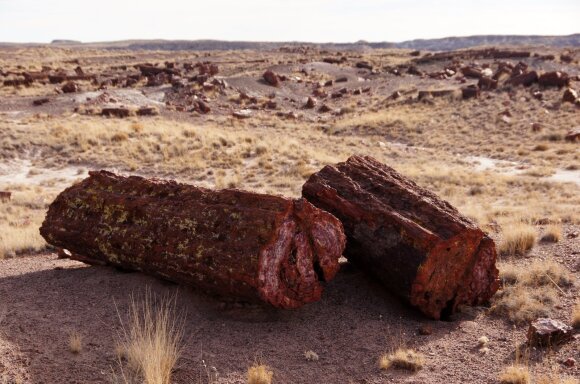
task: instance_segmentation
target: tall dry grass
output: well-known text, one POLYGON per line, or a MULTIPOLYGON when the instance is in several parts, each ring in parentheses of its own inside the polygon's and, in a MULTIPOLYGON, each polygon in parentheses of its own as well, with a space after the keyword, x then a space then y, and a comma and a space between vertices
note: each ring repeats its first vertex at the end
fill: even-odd
POLYGON ((121 317, 122 331, 120 346, 121 354, 126 358, 128 371, 121 368, 121 373, 116 375, 119 381, 128 383, 139 382, 147 384, 171 384, 172 373, 180 357, 184 333, 184 314, 178 311, 176 303, 176 296, 167 296, 161 297, 154 295, 148 288, 142 299, 138 300, 131 295, 128 312, 128 320, 123 321, 121 317))

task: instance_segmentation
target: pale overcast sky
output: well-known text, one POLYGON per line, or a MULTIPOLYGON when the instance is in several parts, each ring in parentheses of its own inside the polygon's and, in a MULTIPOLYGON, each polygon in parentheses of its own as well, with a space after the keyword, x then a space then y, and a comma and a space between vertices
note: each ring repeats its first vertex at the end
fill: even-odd
POLYGON ((560 35, 580 32, 580 0, 482 0, 478 1, 452 0, 435 1, 415 0, 204 0, 177 1, 173 0, 95 0, 91 1, 73 0, 0 0, 0 42, 49 42, 54 39, 71 39, 86 42, 132 39, 205 39, 271 41, 352 42, 359 40, 398 42, 411 39, 484 34, 527 34, 560 35))

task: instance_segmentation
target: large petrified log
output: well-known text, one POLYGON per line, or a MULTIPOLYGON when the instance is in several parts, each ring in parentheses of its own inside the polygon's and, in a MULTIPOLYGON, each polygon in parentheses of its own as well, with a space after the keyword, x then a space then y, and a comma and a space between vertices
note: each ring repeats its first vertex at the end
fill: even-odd
POLYGON ((251 300, 260 299, 276 307, 295 308, 320 299, 324 282, 333 278, 339 268, 338 260, 344 248, 345 238, 341 223, 332 215, 317 208, 304 199, 291 200, 281 197, 234 190, 214 191, 169 181, 150 180, 135 176, 123 177, 105 171, 89 172, 89 177, 63 191, 50 206, 40 231, 49 244, 66 249, 69 257, 91 264, 106 264, 144 272, 176 282, 190 284, 216 295, 251 300))
POLYGON ((402 296, 427 315, 436 319, 450 315, 461 304, 475 305, 487 302, 499 287, 498 272, 495 266, 496 254, 494 242, 477 227, 448 203, 398 173, 393 169, 369 157, 354 156, 335 166, 327 166, 310 177, 303 187, 302 195, 315 205, 333 214, 342 221, 347 237, 346 257, 376 277, 392 291, 402 296))

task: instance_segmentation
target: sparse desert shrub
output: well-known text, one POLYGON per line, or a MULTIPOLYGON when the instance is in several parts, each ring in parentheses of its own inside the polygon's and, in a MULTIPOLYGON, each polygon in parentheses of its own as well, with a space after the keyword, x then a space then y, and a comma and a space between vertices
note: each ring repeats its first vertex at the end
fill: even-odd
POLYGON ((384 355, 380 358, 379 363, 380 368, 383 369, 396 368, 410 371, 415 372, 419 370, 423 367, 425 359, 423 355, 411 349, 398 348, 394 353, 384 355))
POLYGON ((549 316, 551 308, 558 302, 558 290, 573 284, 573 278, 571 274, 566 268, 552 260, 538 260, 525 267, 504 263, 499 264, 500 276, 504 286, 496 295, 492 311, 505 315, 512 321, 516 323, 523 323, 544 316, 549 316))
POLYGON ((501 255, 523 255, 533 247, 535 243, 537 234, 535 228, 531 225, 523 223, 515 223, 506 227, 503 232, 503 237, 498 250, 501 255))
POLYGON ((547 286, 538 289, 534 289, 521 285, 514 285, 516 286, 506 287, 496 294, 496 300, 493 308, 494 312, 506 315, 511 321, 521 324, 532 320, 539 317, 548 317, 550 314, 550 308, 557 302, 557 294, 554 288, 547 286))
POLYGON ((542 375, 538 377, 535 381, 535 384, 580 384, 580 380, 576 379, 572 377, 566 377, 568 376, 563 377, 557 373, 553 373, 549 375, 542 375))
POLYGON ((546 228, 544 233, 541 239, 544 242, 558 242, 561 240, 562 234, 562 228, 560 225, 556 224, 551 224, 546 227, 546 228))
POLYGON ((8 258, 27 251, 34 252, 38 252, 46 247, 46 242, 40 235, 38 231, 38 226, 34 225, 20 226, 14 226, 7 223, 0 223, 0 259, 8 258))
POLYGON ((521 272, 519 279, 523 285, 534 288, 552 285, 556 285, 559 287, 566 287, 572 285, 574 280, 572 275, 565 267, 551 259, 546 260, 535 260, 521 272))
POLYGON ((69 335, 69 350, 73 353, 77 354, 81 352, 82 350, 82 337, 78 332, 74 331, 69 335))
POLYGON ((571 322, 573 327, 577 329, 580 328, 580 302, 576 304, 573 309, 572 314, 571 322))
POLYGON ((111 135, 111 141, 116 142, 120 142, 125 141, 128 139, 128 135, 126 133, 122 132, 117 132, 119 133, 115 133, 112 137, 111 135))
MULTIPOLYGON (((132 373, 140 377, 142 382, 146 384, 170 384, 172 373, 180 355, 184 329, 184 316, 176 311, 176 297, 156 297, 148 289, 140 303, 132 296, 130 302, 127 324, 121 320, 123 332, 120 346, 121 352, 117 351, 118 354, 124 354, 127 360, 127 364, 132 373)), ((122 371, 123 378, 127 377, 122 371)))
POLYGON ((501 374, 499 379, 502 384, 530 384, 530 374, 528 369, 526 366, 518 365, 513 365, 506 368, 501 374))
POLYGON ((247 376, 247 380, 248 384, 270 384, 272 381, 273 373, 268 366, 261 364, 255 363, 248 369, 247 376))

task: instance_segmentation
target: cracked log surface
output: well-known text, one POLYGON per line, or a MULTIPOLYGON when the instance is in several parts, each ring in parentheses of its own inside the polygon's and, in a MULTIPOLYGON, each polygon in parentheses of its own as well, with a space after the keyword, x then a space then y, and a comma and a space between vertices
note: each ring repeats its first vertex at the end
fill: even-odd
POLYGON ((104 264, 140 271, 180 283, 190 284, 210 293, 225 297, 254 301, 261 300, 280 308, 294 308, 320 299, 324 282, 332 279, 339 269, 338 260, 345 246, 345 236, 340 222, 333 216, 315 207, 304 199, 291 200, 281 197, 234 190, 215 191, 169 181, 151 180, 135 176, 123 177, 105 171, 89 172, 89 177, 63 191, 50 206, 40 231, 49 244, 68 250, 68 257, 92 264, 104 264))
POLYGON ((326 167, 311 176, 303 187, 303 196, 316 206, 330 212, 342 221, 347 238, 346 257, 376 277, 393 292, 403 297, 427 315, 435 319, 452 314, 460 304, 475 305, 486 303, 499 287, 495 245, 479 228, 445 201, 401 175, 391 168, 370 157, 353 156, 343 163, 326 167))

